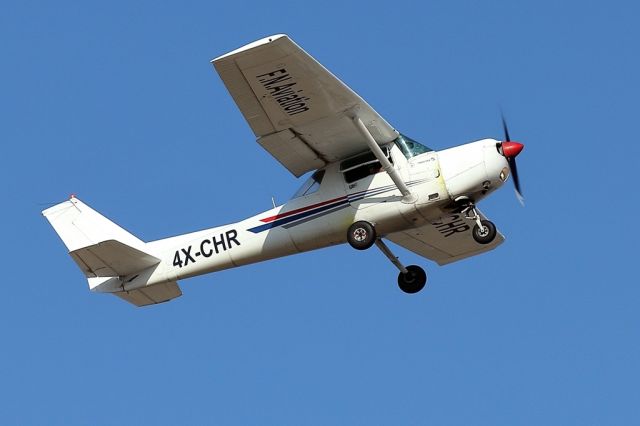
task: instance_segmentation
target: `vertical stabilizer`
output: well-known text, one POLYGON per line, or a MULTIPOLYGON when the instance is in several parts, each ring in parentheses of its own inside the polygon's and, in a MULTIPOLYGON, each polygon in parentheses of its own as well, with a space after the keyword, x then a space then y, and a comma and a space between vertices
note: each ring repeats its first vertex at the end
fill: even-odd
POLYGON ((92 209, 73 195, 69 200, 46 209, 42 213, 51 224, 70 252, 85 247, 109 240, 114 240, 139 250, 144 250, 145 243, 127 231, 92 209))
POLYGON ((138 306, 159 303, 170 300, 181 295, 180 289, 175 281, 162 282, 151 285, 146 284, 159 263, 160 259, 148 253, 145 243, 130 233, 86 205, 74 196, 69 200, 47 209, 41 212, 50 223, 69 251, 70 255, 87 278, 91 291, 112 293, 138 306), (137 277, 139 283, 132 289, 133 281, 137 277), (145 279, 140 283, 140 277, 145 279))

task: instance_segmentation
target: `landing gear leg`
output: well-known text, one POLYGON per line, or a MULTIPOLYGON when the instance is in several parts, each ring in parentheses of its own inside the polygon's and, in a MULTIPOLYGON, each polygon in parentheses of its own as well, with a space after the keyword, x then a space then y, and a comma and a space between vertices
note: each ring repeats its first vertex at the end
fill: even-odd
POLYGON ((375 241, 376 245, 391 262, 398 268, 400 272, 398 276, 398 284, 401 290, 407 293, 411 294, 419 292, 426 285, 427 277, 426 272, 420 266, 414 265, 404 266, 383 241, 379 237, 375 241))
POLYGON ((473 202, 469 202, 469 203, 462 211, 462 212, 468 220, 472 220, 476 223, 472 231, 472 235, 475 241, 481 244, 488 244, 493 241, 497 233, 495 225, 490 220, 482 220, 473 202))

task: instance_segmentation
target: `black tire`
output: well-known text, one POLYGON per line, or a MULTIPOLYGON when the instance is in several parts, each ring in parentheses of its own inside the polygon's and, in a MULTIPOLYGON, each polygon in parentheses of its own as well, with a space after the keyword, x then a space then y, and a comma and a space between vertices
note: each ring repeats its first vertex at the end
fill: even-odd
POLYGON ((365 250, 371 247, 375 243, 376 237, 376 233, 374 227, 369 222, 363 221, 354 222, 348 229, 347 236, 348 243, 354 248, 358 250, 365 250))
POLYGON ((426 272, 419 266, 415 265, 411 265, 406 267, 409 273, 405 274, 401 272, 398 276, 398 285, 400 289, 404 292, 409 294, 413 294, 418 292, 424 288, 426 284, 427 278, 426 272))
POLYGON ((472 233, 474 240, 480 244, 487 244, 491 243, 494 239, 497 233, 495 225, 490 221, 486 220, 482 220, 481 223, 483 225, 482 229, 476 224, 473 229, 472 233))

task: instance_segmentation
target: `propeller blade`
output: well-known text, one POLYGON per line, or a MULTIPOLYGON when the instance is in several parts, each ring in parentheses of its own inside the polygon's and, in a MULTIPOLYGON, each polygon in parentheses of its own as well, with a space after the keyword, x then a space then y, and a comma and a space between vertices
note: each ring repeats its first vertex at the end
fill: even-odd
POLYGON ((504 115, 505 114, 501 114, 503 129, 505 137, 505 141, 509 142, 510 141, 511 141, 506 122, 504 115))
POLYGON ((520 203, 524 206, 524 198, 522 194, 516 163, 515 157, 507 157, 507 159, 511 172, 517 198, 520 203))
POLYGON ((512 142, 510 137, 506 120, 503 113, 501 111, 501 118, 505 139, 501 145, 501 152, 506 158, 510 168, 517 198, 521 205, 524 206, 524 198, 522 194, 516 163, 515 157, 521 152, 524 147, 523 145, 517 142, 512 142))

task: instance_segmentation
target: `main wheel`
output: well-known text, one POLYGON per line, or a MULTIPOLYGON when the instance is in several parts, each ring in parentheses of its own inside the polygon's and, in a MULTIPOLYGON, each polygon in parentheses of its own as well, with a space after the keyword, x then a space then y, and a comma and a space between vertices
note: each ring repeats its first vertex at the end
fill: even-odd
POLYGON ((473 229, 472 233, 474 240, 480 244, 487 244, 491 243, 494 239, 497 233, 495 225, 491 221, 485 220, 481 220, 482 228, 476 224, 473 229))
POLYGON ((352 247, 358 250, 365 250, 371 247, 375 243, 376 237, 376 233, 374 227, 369 222, 363 221, 359 221, 352 224, 349 228, 347 234, 347 240, 352 247))
POLYGON ((413 294, 418 292, 423 289, 425 285, 427 280, 427 276, 425 270, 419 266, 415 265, 410 265, 405 268, 409 271, 405 274, 401 272, 398 277, 398 285, 402 291, 409 294, 413 294))

